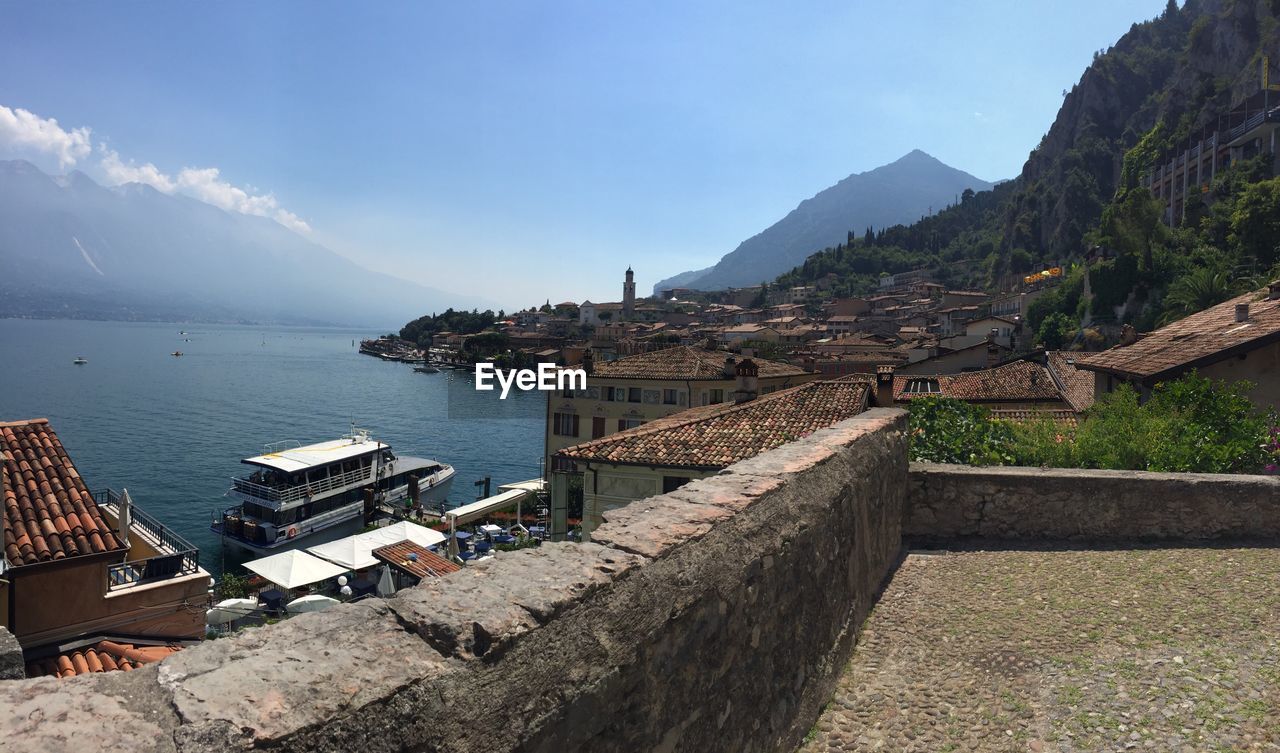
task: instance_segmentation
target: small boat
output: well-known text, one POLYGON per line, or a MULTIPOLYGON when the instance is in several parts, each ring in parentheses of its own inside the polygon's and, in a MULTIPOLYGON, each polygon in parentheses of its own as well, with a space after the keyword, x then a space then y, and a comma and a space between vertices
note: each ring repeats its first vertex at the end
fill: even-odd
POLYGON ((78 365, 83 365, 88 363, 87 359, 83 357, 78 357, 73 360, 73 364, 78 365))
POLYGON ((439 369, 433 366, 427 365, 423 365, 421 366, 416 366, 413 370, 418 373, 425 373, 429 374, 434 373, 438 373, 439 369))
POLYGON ((174 352, 170 354, 175 357, 179 357, 183 355, 183 351, 174 351, 174 352))

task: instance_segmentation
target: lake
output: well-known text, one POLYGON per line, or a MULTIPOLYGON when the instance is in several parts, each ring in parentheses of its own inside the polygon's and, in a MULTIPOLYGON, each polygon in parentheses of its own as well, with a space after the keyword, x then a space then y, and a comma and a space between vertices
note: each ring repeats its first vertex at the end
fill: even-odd
POLYGON ((0 421, 48 417, 90 490, 128 488, 136 504, 200 548, 204 567, 220 572, 219 542, 208 526, 214 513, 232 504, 224 495, 232 477, 250 470, 238 461, 261 452, 265 444, 288 439, 308 443, 338 438, 357 425, 402 454, 434 458, 457 468, 450 504, 472 502, 480 491, 473 483, 488 475, 496 485, 539 477, 546 401, 542 393, 513 393, 504 401, 473 389, 471 372, 415 373, 410 366, 358 354, 356 343, 379 333, 334 329, 7 319, 0 321, 0 421), (79 355, 89 360, 80 367, 71 362, 79 355))

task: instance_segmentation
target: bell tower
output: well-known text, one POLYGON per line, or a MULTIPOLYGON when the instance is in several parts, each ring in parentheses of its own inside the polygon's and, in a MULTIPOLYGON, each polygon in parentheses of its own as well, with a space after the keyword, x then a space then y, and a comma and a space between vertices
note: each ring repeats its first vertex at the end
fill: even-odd
POLYGON ((634 317, 635 301, 635 289, 634 274, 632 269, 628 267, 625 273, 625 279, 623 289, 623 303, 622 312, 624 320, 630 320, 634 317))

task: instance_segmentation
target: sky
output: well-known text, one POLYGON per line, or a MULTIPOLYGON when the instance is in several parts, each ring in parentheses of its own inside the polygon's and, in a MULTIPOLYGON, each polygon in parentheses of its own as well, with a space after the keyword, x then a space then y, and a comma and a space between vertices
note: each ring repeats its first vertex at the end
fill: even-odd
POLYGON ((55 173, 77 168, 106 184, 139 180, 237 211, 268 216, 369 268, 514 308, 564 300, 619 300, 623 270, 632 265, 642 295, 661 278, 714 262, 821 189, 919 149, 987 181, 1015 177, 1097 50, 1110 46, 1135 22, 1160 14, 1165 0, 1079 0, 1070 3, 986 2, 630 2, 626 0, 511 2, 36 3, 0 0, 0 158, 24 157, 55 173))

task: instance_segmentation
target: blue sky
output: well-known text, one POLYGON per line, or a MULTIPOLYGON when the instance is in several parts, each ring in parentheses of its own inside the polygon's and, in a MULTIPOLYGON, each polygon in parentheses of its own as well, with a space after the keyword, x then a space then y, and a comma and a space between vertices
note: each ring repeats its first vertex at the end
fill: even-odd
MULTIPOLYGON (((0 0, 0 106, 90 131, 91 154, 80 148, 74 165, 100 180, 121 179, 102 165, 109 151, 127 169, 150 165, 173 187, 243 211, 288 212, 308 236, 370 267, 438 287, 483 296, 511 309, 548 300, 617 300, 623 269, 632 264, 641 291, 675 272, 708 265, 812 195, 850 173, 868 170, 918 148, 986 180, 1013 177, 1051 123, 1062 99, 1098 50, 1112 44, 1132 23, 1159 14, 1164 0, 1048 2, 523 2, 354 4, 333 2, 209 3, 31 3, 0 0)), ((54 171, 60 161, 39 147, 0 138, 0 156, 25 156, 54 171)))

